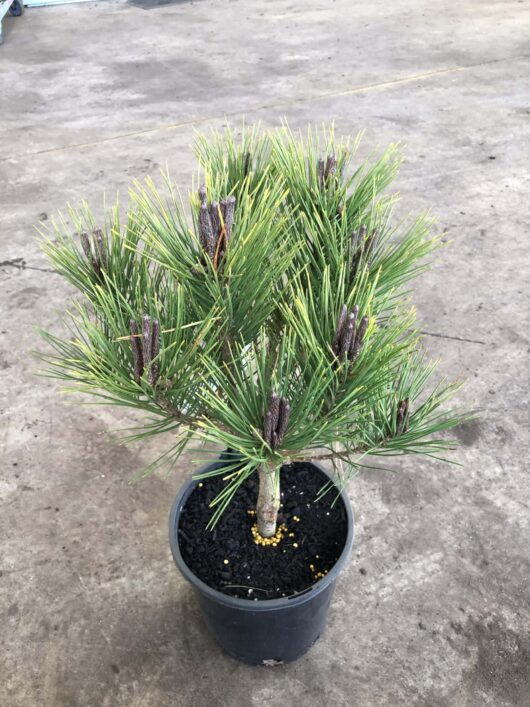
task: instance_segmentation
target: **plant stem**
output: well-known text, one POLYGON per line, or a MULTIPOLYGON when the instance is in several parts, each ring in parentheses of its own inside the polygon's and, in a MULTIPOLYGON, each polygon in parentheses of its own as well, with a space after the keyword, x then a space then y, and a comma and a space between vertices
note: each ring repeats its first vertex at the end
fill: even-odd
POLYGON ((259 490, 256 508, 257 525, 258 531, 262 537, 271 537, 275 535, 277 526, 277 519, 280 503, 279 471, 274 464, 269 462, 261 465, 258 471, 259 479, 259 490))

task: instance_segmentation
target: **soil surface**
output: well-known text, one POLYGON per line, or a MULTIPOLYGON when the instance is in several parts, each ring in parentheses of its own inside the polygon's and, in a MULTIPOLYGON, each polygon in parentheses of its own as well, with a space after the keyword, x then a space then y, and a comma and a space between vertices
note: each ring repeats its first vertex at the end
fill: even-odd
POLYGON ((254 511, 258 492, 257 474, 252 475, 240 488, 213 531, 205 530, 212 512, 208 505, 225 485, 221 476, 206 479, 192 491, 181 514, 179 526, 179 544, 184 561, 197 577, 211 587, 232 596, 257 600, 280 598, 305 590, 317 581, 331 569, 341 554, 347 536, 347 518, 342 498, 332 506, 335 495, 332 491, 319 501, 315 500, 318 492, 328 479, 320 470, 308 464, 298 463, 281 468, 281 504, 279 522, 287 525, 287 531, 277 547, 256 545, 251 530, 256 518, 250 512, 254 511))

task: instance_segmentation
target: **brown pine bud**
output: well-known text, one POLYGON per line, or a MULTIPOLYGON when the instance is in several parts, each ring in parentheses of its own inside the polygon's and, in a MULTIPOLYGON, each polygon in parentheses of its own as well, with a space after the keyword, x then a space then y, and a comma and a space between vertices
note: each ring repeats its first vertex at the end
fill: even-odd
POLYGON ((107 255, 105 243, 101 229, 95 229, 93 232, 93 238, 94 250, 96 255, 96 259, 100 267, 106 269, 107 265, 107 255))
POLYGON ((360 262, 363 256, 365 244, 364 241, 366 234, 366 227, 363 223, 358 231, 353 230, 351 237, 351 250, 352 256, 350 272, 352 276, 355 276, 360 262))
POLYGON ((362 224, 360 227, 359 232, 359 245, 364 244, 364 240, 365 240, 367 232, 367 228, 366 224, 362 224))
POLYGON ((149 380, 151 385, 155 385, 159 377, 160 365, 157 359, 160 349, 160 328, 158 319, 154 319, 152 323, 151 332, 151 355, 149 373, 149 380))
POLYGON ((92 262, 93 257, 92 254, 90 242, 88 234, 86 231, 82 231, 80 234, 81 245, 86 257, 92 262))
POLYGON ((277 432, 273 430, 271 440, 271 447, 274 451, 277 448, 278 444, 278 437, 277 432))
POLYGON ((232 232, 234 217, 236 201, 236 197, 233 195, 227 197, 225 201, 224 223, 225 227, 227 241, 229 240, 232 232))
POLYGON ((339 349, 339 345, 342 337, 342 332, 346 322, 347 312, 347 307, 345 303, 341 309, 338 321, 332 343, 333 352, 338 353, 339 349))
POLYGON ((277 429, 278 442, 281 443, 282 441, 288 425, 290 413, 290 407, 288 399, 283 396, 280 401, 279 418, 277 429))
POLYGON ((358 327, 356 331, 354 343, 352 349, 351 359, 355 360, 359 354, 362 347, 363 342, 366 331, 368 326, 369 318, 365 315, 361 320, 358 327))
POLYGON ((201 204, 199 215, 199 225, 200 241, 204 249, 212 261, 215 256, 215 250, 217 239, 214 235, 208 207, 206 204, 201 204))
POLYGON ((352 318, 354 325, 354 334, 352 337, 349 348, 348 355, 351 358, 355 341, 355 326, 357 319, 359 310, 359 306, 355 305, 352 310, 350 314, 352 318))
POLYGON ((399 402, 397 411, 396 430, 396 436, 398 436, 406 431, 407 427, 407 422, 409 402, 408 398, 399 402))
POLYGON ((219 211, 219 203, 215 201, 211 203, 209 208, 210 222, 211 222, 214 235, 217 239, 221 230, 221 227, 219 211))
POLYGON ((199 187, 198 193, 201 205, 207 205, 207 192, 206 187, 204 184, 199 187))
POLYGON ((269 409, 271 413, 272 417, 272 430, 275 431, 278 425, 280 404, 280 398, 274 391, 270 397, 269 409))
POLYGON ((130 319, 131 344, 133 359, 134 380, 138 383, 140 382, 144 369, 142 345, 138 330, 136 320, 130 319))
POLYGON ((144 366, 149 366, 152 359, 152 348, 151 325, 150 316, 146 314, 143 316, 142 325, 142 333, 143 355, 144 366))
POLYGON ((270 410, 266 414, 264 420, 264 439, 266 443, 270 446, 272 442, 272 433, 273 429, 272 422, 272 414, 270 410))
POLYGON ((409 416, 409 400, 407 397, 404 401, 404 432, 406 432, 408 428, 409 416))
POLYGON ((252 166, 251 152, 247 152, 245 155, 244 160, 243 172, 245 177, 250 173, 252 166))
POLYGON ((337 165, 337 161, 334 155, 328 155, 326 161, 324 177, 325 181, 328 181, 336 172, 337 165))
POLYGON ((339 358, 345 358, 349 351, 354 334, 355 326, 355 317, 352 312, 348 317, 344 328, 342 333, 339 350, 339 358))

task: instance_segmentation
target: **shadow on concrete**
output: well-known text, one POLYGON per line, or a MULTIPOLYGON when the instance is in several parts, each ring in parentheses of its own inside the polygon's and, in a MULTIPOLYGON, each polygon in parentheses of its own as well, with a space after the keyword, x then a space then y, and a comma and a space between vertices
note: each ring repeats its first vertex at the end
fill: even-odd
POLYGON ((178 5, 193 4, 194 0, 128 0, 127 4, 138 7, 148 10, 157 8, 162 6, 171 5, 178 5))

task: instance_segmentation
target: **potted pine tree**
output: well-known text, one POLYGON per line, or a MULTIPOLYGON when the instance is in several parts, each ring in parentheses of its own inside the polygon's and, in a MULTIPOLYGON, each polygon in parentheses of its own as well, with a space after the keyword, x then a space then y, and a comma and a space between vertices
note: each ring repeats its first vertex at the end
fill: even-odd
POLYGON ((189 443, 201 441, 203 453, 216 456, 188 480, 174 502, 170 518, 170 545, 177 565, 195 589, 210 628, 227 652, 254 665, 295 660, 310 647, 323 629, 336 577, 348 559, 353 540, 353 515, 344 488, 348 478, 380 455, 426 454, 435 458, 452 445, 444 433, 464 418, 458 410, 441 411, 457 385, 443 382, 428 386, 435 367, 424 360, 407 284, 426 268, 426 259, 439 245, 426 215, 394 227, 390 219, 395 196, 384 194, 401 161, 394 147, 372 160, 354 165, 357 143, 336 142, 331 130, 322 137, 310 130, 305 140, 285 128, 269 134, 247 129, 238 142, 232 132, 199 138, 196 149, 201 169, 200 186, 193 189, 187 213, 168 176, 164 197, 150 180, 134 186, 126 221, 122 224, 117 206, 99 229, 87 206, 69 212, 69 221, 58 219, 43 237, 43 247, 54 265, 82 294, 68 315, 70 337, 41 333, 55 352, 43 355, 50 374, 70 383, 73 389, 101 396, 107 402, 142 409, 149 417, 133 438, 165 433, 172 441, 170 449, 148 469, 175 464, 189 443))

